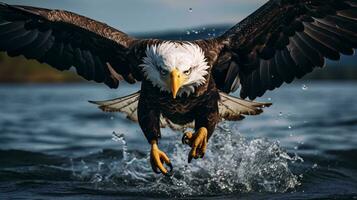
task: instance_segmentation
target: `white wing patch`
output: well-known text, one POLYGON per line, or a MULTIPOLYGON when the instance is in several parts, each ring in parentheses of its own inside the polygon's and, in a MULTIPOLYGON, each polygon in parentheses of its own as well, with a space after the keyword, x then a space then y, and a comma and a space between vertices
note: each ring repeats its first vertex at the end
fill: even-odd
POLYGON ((227 120, 230 121, 234 121, 241 120, 245 118, 244 115, 257 115, 263 112, 263 108, 268 107, 272 105, 272 103, 262 103, 253 101, 245 100, 235 97, 234 97, 222 92, 220 92, 221 101, 219 101, 219 111, 221 119, 227 120))
MULTIPOLYGON (((273 104, 269 103, 262 103, 253 101, 245 100, 220 92, 221 101, 218 102, 220 116, 221 120, 235 121, 245 119, 244 115, 257 115, 263 112, 263 108, 268 107, 273 104)), ((127 118, 135 122, 138 122, 137 111, 138 103, 140 95, 140 91, 126 96, 105 101, 88 101, 91 103, 98 105, 99 108, 105 112, 121 112, 126 114, 127 118)), ((160 118, 160 126, 163 128, 168 127, 175 130, 183 130, 187 128, 194 128, 194 122, 184 125, 180 125, 176 124, 165 118, 162 115, 160 118)))
POLYGON ((114 99, 103 101, 88 101, 91 103, 98 105, 98 108, 105 112, 121 112, 126 114, 128 119, 129 119, 136 122, 138 121, 137 112, 138 102, 140 95, 140 91, 137 92, 130 95, 114 99))

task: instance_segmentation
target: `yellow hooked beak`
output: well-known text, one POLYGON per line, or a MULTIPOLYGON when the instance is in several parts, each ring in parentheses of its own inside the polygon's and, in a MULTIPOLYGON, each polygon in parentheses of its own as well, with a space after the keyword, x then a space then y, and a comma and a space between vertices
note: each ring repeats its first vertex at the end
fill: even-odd
POLYGON ((175 68, 175 69, 171 71, 170 75, 171 89, 174 100, 176 97, 177 93, 184 82, 185 79, 182 73, 175 68))

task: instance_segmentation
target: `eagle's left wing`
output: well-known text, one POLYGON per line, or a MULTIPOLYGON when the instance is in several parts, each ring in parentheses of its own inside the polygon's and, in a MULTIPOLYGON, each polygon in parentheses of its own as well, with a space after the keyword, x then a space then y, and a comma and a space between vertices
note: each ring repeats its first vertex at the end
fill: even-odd
POLYGON ((325 58, 336 60, 340 59, 340 53, 347 55, 352 55, 357 47, 357 0, 271 0, 255 12, 219 37, 211 40, 206 43, 214 43, 218 46, 223 47, 212 70, 212 73, 218 88, 227 93, 231 92, 241 86, 241 97, 253 99, 261 96, 268 90, 272 90, 281 86, 283 82, 290 83, 296 78, 300 78, 311 71, 316 67, 324 67, 325 58))

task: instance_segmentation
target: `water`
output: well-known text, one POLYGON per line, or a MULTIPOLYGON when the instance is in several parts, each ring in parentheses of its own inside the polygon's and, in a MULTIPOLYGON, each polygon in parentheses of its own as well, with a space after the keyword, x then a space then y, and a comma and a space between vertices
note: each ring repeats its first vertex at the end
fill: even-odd
POLYGON ((130 86, 123 84, 119 90, 110 90, 104 86, 90 85, 0 85, 0 199, 24 198, 29 199, 49 199, 57 197, 64 199, 162 199, 175 197, 181 199, 277 199, 357 199, 357 193, 357 114, 357 82, 319 82, 303 81, 293 85, 285 86, 276 91, 267 93, 260 101, 271 101, 275 104, 259 116, 248 117, 240 122, 224 122, 220 124, 209 143, 207 155, 203 160, 194 160, 192 164, 187 164, 188 147, 180 144, 181 133, 165 129, 160 147, 172 160, 175 172, 173 177, 169 178, 152 173, 148 158, 149 147, 137 124, 127 121, 120 113, 103 113, 86 100, 101 100, 120 96, 138 90, 136 86, 130 86))

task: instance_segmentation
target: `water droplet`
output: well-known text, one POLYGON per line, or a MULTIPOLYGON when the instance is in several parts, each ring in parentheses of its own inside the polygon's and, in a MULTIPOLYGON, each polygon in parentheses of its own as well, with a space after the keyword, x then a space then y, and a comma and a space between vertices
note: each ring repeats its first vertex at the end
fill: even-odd
POLYGON ((283 116, 283 113, 281 112, 279 112, 279 116, 283 116))
POLYGON ((186 34, 189 35, 192 33, 190 31, 186 31, 186 34))
POLYGON ((287 127, 290 129, 292 129, 292 126, 290 125, 287 127))
POLYGON ((98 171, 102 170, 102 167, 105 163, 101 161, 99 161, 98 164, 98 171))
POLYGON ((112 140, 116 141, 117 142, 122 142, 124 139, 124 134, 123 133, 119 134, 113 131, 112 136, 112 140))
POLYGON ((95 174, 92 178, 91 182, 94 183, 98 183, 102 181, 103 179, 103 178, 100 174, 96 173, 98 174, 95 174))
POLYGON ((302 90, 308 90, 308 87, 304 84, 303 83, 302 90))
POLYGON ((190 8, 187 10, 192 13, 194 11, 192 10, 194 9, 190 8))
POLYGON ((312 169, 314 169, 318 167, 318 166, 315 162, 312 167, 312 169))
POLYGON ((298 146, 295 146, 294 149, 297 150, 298 150, 298 146))
POLYGON ((268 98, 268 101, 271 101, 272 99, 273 98, 268 98))

